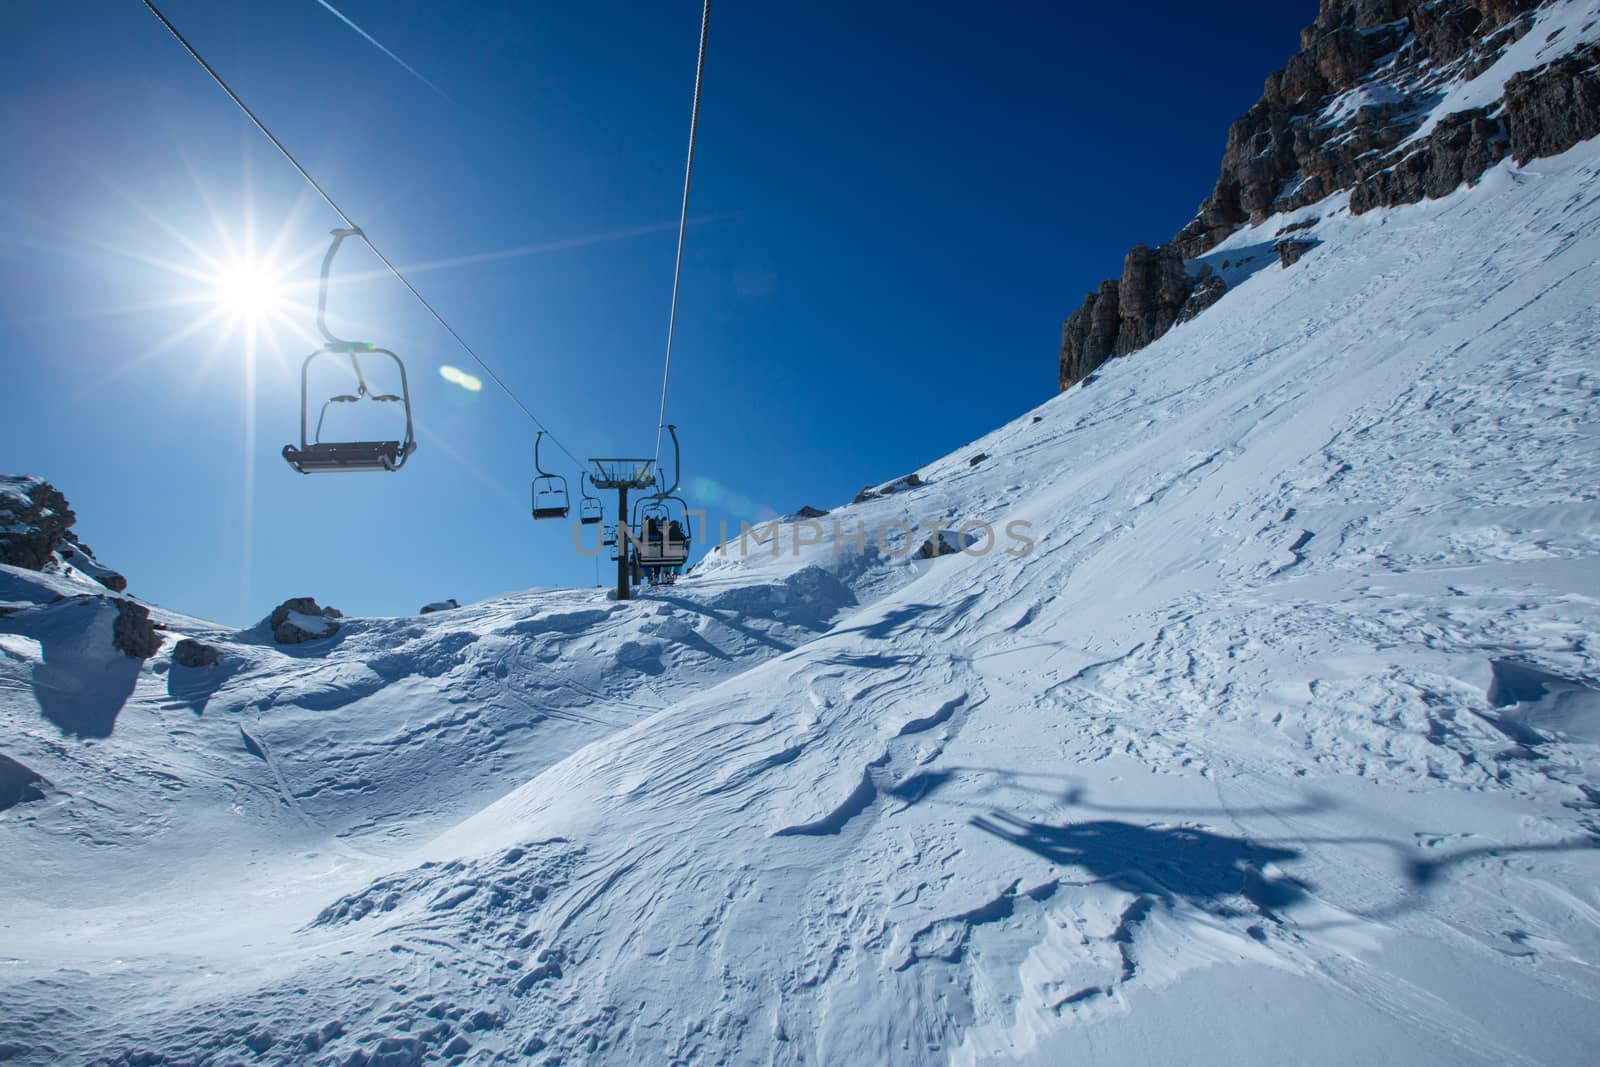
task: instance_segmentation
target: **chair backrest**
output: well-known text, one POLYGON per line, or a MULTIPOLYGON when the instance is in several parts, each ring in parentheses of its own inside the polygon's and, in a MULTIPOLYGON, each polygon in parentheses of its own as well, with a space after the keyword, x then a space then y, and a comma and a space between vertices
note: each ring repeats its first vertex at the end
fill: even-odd
POLYGON ((532 480, 532 514, 535 519, 564 518, 569 514, 570 502, 565 478, 559 475, 542 475, 532 480))

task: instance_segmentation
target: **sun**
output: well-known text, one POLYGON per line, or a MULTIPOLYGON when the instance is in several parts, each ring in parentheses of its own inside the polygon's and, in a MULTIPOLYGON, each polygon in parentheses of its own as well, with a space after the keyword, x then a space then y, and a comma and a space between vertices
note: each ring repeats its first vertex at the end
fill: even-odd
POLYGON ((255 328, 274 322, 290 309, 289 289, 283 270, 267 260, 236 259, 219 266, 211 280, 212 294, 218 310, 228 316, 236 327, 255 328))

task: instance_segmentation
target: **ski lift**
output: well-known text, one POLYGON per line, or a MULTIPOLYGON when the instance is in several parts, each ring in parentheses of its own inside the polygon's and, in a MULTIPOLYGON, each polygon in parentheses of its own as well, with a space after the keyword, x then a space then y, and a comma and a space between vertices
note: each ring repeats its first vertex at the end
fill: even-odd
POLYGON ((600 524, 603 519, 603 504, 601 500, 589 493, 587 487, 589 480, 589 475, 585 471, 580 477, 580 491, 582 495, 580 501, 580 523, 585 525, 600 524))
MULTIPOLYGON (((673 569, 681 567, 688 562, 692 542, 690 521, 686 502, 675 494, 681 479, 681 452, 674 424, 667 427, 673 443, 675 468, 674 479, 670 486, 660 486, 655 494, 641 499, 635 507, 634 525, 638 564, 655 580, 669 579, 673 569)), ((658 467, 657 475, 659 480, 663 474, 658 467)))
POLYGON ((331 230, 333 240, 321 264, 317 324, 326 342, 307 357, 302 366, 300 446, 286 445, 281 452, 287 463, 301 473, 376 471, 398 471, 416 448, 405 367, 394 352, 376 347, 368 342, 342 340, 332 335, 326 324, 326 310, 331 264, 344 239, 351 236, 366 237, 358 228, 331 230), (405 433, 401 440, 322 441, 322 432, 330 406, 365 402, 401 405, 405 416, 405 433), (348 356, 358 387, 356 393, 334 395, 322 404, 314 435, 308 435, 309 399, 309 376, 312 362, 327 357, 348 356), (399 373, 400 391, 397 395, 372 393, 361 363, 362 356, 382 356, 393 362, 399 373))
POLYGON ((682 566, 688 562, 692 541, 691 528, 686 501, 679 497, 659 495, 641 499, 635 510, 633 537, 640 565, 647 570, 682 566))
POLYGON ((563 476, 551 474, 544 470, 540 461, 540 447, 545 431, 540 430, 536 437, 535 464, 538 474, 532 484, 532 515, 535 520, 567 518, 570 510, 570 502, 566 480, 563 476))

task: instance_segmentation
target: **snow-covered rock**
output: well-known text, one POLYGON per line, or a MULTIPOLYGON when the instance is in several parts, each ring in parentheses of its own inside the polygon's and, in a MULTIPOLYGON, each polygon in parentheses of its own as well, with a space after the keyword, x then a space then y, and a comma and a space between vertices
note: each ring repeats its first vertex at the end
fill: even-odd
POLYGON ((56 549, 76 518, 64 498, 52 485, 37 478, 0 474, 0 563, 40 571, 53 559, 56 549))
POLYGON ((280 644, 296 644, 331 637, 339 631, 342 612, 332 607, 322 608, 312 597, 293 597, 278 606, 268 615, 267 624, 274 641, 280 644))

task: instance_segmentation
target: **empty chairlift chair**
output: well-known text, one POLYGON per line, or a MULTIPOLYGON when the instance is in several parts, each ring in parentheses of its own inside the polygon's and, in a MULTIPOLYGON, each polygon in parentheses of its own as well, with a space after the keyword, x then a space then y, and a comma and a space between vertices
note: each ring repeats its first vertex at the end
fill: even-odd
POLYGON ((584 525, 600 524, 603 519, 603 504, 600 499, 590 494, 587 489, 588 477, 586 472, 580 477, 580 489, 581 493, 579 522, 584 525))
POLYGON ((537 474, 532 484, 532 515, 535 520, 567 518, 570 511, 570 500, 566 480, 563 476, 551 474, 545 471, 540 460, 540 445, 545 432, 540 430, 536 438, 535 463, 537 474))
POLYGON ((363 235, 359 229, 333 229, 333 239, 321 265, 317 325, 326 342, 307 357, 302 366, 300 446, 286 445, 281 452, 291 467, 303 474, 334 472, 398 471, 416 448, 405 367, 396 354, 367 342, 343 340, 332 335, 326 324, 326 308, 331 264, 344 238, 363 235), (330 407, 360 403, 398 404, 404 415, 404 437, 392 440, 323 441, 323 430, 330 407), (312 364, 320 359, 347 357, 357 383, 357 392, 334 395, 322 403, 314 434, 308 434, 309 410, 309 378, 312 364), (361 360, 377 356, 392 362, 399 374, 399 394, 380 394, 372 392, 361 360))

